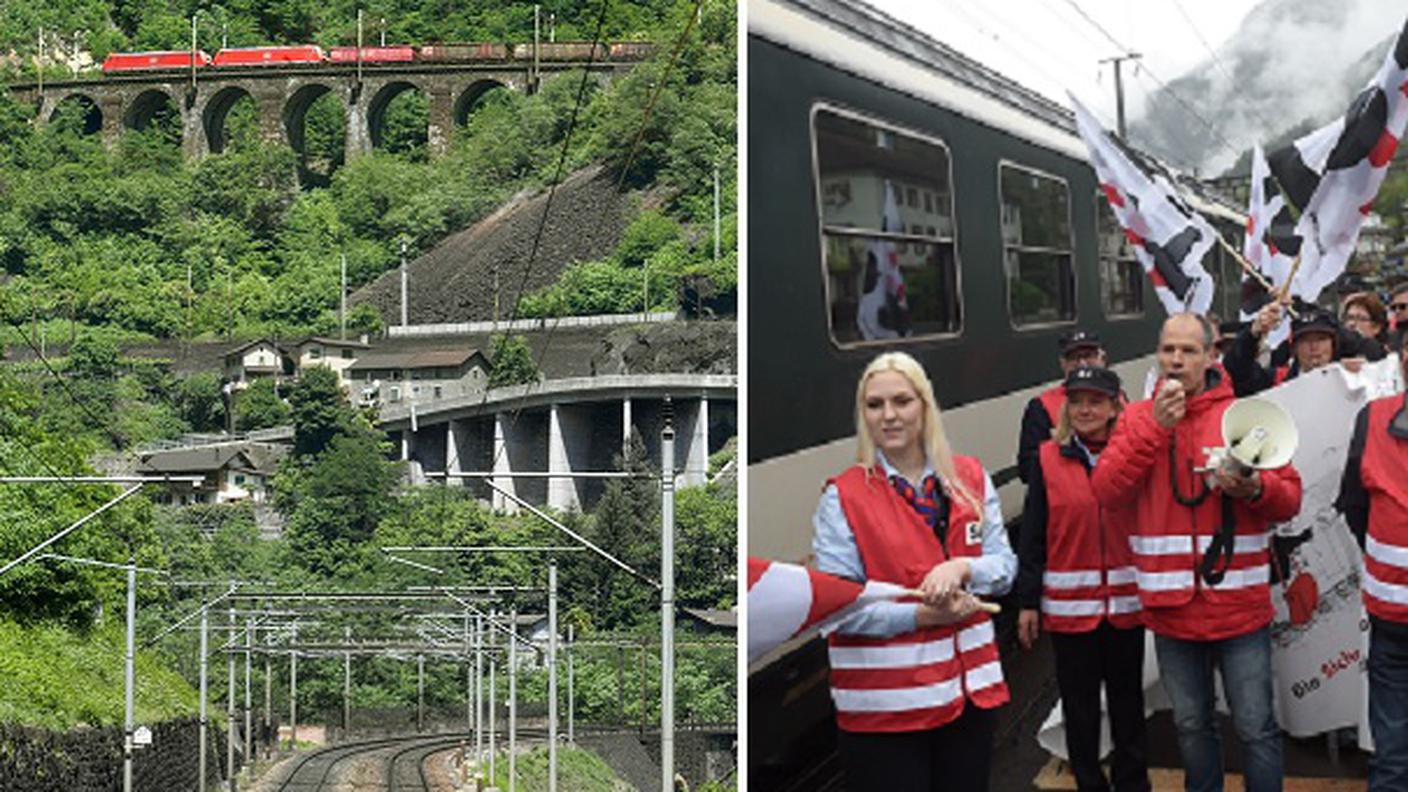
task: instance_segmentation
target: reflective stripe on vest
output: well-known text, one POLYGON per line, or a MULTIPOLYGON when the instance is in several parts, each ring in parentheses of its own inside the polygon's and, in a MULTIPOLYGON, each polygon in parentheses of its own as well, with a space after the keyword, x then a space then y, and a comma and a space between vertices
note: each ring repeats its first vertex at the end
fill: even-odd
POLYGON ((1045 572, 1042 581, 1041 611, 1043 628, 1051 632, 1078 633, 1096 629, 1107 618, 1113 626, 1124 628, 1138 625, 1137 581, 1129 547, 1123 535, 1132 517, 1130 510, 1102 507, 1094 497, 1084 460, 1071 455, 1053 440, 1042 445, 1038 454, 1047 503, 1045 572))
MULTIPOLYGON (((944 725, 960 716, 966 700, 985 709, 1005 703, 1010 696, 1003 680, 991 619, 979 612, 960 624, 923 629, 881 640, 837 633, 830 635, 831 687, 840 729, 858 732, 918 731, 944 725)), ((868 471, 856 466, 833 480, 869 577, 916 587, 931 568, 949 557, 982 555, 981 542, 968 542, 968 526, 983 519, 962 497, 952 497, 946 555, 932 529, 896 491, 878 467, 868 471)), ((976 459, 955 456, 955 468, 961 482, 981 503, 985 495, 985 475, 976 459)))
POLYGON ((1408 441, 1389 435, 1389 425, 1398 411, 1404 407, 1404 396, 1400 394, 1376 400, 1370 404, 1360 474, 1365 489, 1369 496, 1369 516, 1364 558, 1363 597, 1366 610, 1375 617, 1408 624, 1408 441))

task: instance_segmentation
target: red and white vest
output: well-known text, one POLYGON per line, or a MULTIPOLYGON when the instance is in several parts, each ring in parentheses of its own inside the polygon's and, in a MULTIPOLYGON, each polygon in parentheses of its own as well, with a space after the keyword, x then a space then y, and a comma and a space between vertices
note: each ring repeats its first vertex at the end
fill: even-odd
POLYGON ((1370 403, 1364 449, 1361 465, 1361 479, 1370 499, 1369 520, 1364 559, 1365 567, 1362 588, 1366 610, 1375 617, 1408 624, 1408 441, 1388 435, 1388 427, 1394 416, 1404 405, 1404 395, 1393 395, 1370 403))
POLYGON ((1041 445, 1039 453, 1047 503, 1046 558, 1041 607, 1044 630, 1066 633, 1087 632, 1096 629, 1104 618, 1113 626, 1124 629, 1139 625, 1141 608, 1134 563, 1128 540, 1135 511, 1128 507, 1104 508, 1096 501, 1084 460, 1063 454, 1063 447, 1053 440, 1041 445))
MULTIPOLYGON (((991 618, 979 611, 958 624, 926 628, 884 639, 837 634, 830 635, 831 690, 840 729, 855 732, 898 732, 926 730, 942 726, 960 717, 967 699, 983 710, 1000 706, 1009 700, 991 618)), ((916 588, 933 567, 951 557, 981 556, 983 515, 974 511, 962 497, 952 497, 945 551, 929 524, 898 494, 878 465, 868 470, 857 465, 829 482, 837 487, 843 511, 855 537, 868 578, 916 588)), ((954 456, 958 478, 981 505, 985 496, 985 474, 975 458, 954 456)))

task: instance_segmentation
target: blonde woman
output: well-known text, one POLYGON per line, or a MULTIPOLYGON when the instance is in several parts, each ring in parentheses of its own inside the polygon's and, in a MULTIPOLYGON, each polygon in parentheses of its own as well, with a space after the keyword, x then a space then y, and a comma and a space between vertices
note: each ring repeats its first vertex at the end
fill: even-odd
POLYGON ((1031 649, 1042 629, 1049 633, 1054 653, 1069 761, 1080 792, 1146 792, 1150 789, 1142 685, 1145 639, 1132 552, 1129 545, 1132 509, 1100 505, 1090 484, 1091 473, 1105 447, 1122 407, 1120 378, 1107 368, 1091 367, 1072 370, 1064 382, 1065 399, 1054 438, 1041 445, 1028 486, 1020 535, 1020 566, 1016 587, 1019 606, 1018 635, 1022 647, 1031 649), (1109 781, 1100 764, 1101 707, 1102 687, 1108 707, 1113 743, 1109 781))
POLYGON ((846 621, 830 637, 831 683, 848 786, 851 791, 926 792, 942 789, 987 790, 993 733, 993 709, 1009 701, 991 622, 974 595, 998 596, 1010 589, 1017 565, 1002 522, 998 495, 978 460, 951 453, 930 382, 919 363, 905 353, 888 352, 873 360, 861 377, 856 393, 857 463, 828 482, 814 519, 816 564, 819 570, 857 580, 873 579, 914 587, 924 593, 923 601, 874 604, 846 621))

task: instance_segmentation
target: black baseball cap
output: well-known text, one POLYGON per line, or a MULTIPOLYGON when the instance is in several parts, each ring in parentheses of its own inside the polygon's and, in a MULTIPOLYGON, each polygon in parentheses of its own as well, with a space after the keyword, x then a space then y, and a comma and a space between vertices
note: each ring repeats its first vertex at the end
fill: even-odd
POLYGON ((1103 344, 1098 336, 1092 332, 1081 330, 1077 330, 1059 337, 1059 343, 1060 350, 1063 357, 1081 349, 1103 349, 1103 344))
POLYGON ((1100 367, 1087 367, 1083 366, 1074 369, 1068 374, 1064 383, 1064 388, 1067 393, 1073 390, 1085 390, 1097 392, 1117 399, 1121 392, 1121 382, 1119 376, 1112 370, 1100 367))
POLYGON ((1323 311, 1316 310, 1308 312, 1303 312, 1297 317, 1292 319, 1291 334, 1293 339, 1297 338, 1306 333, 1325 333, 1336 337, 1338 333, 1338 325, 1333 316, 1323 311))

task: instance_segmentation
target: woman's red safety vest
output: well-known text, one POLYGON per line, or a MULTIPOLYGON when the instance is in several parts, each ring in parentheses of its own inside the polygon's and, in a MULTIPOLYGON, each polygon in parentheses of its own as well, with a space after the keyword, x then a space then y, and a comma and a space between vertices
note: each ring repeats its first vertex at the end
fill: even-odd
POLYGON ((1093 631, 1104 618, 1118 628, 1131 628, 1141 623, 1136 571, 1128 539, 1134 514, 1131 507, 1104 508, 1096 501, 1084 459, 1063 454, 1063 447, 1053 440, 1043 444, 1038 450, 1047 501, 1046 556, 1041 607, 1043 628, 1053 632, 1076 633, 1093 631))
POLYGON ((1408 624, 1408 441, 1391 436, 1387 430, 1394 416, 1405 404, 1403 394, 1378 399, 1370 404, 1361 471, 1362 484, 1369 495, 1369 519, 1365 551, 1365 571, 1362 588, 1366 610, 1375 617, 1408 624))
MULTIPOLYGON (((841 730, 856 732, 900 732, 926 730, 945 725, 959 717, 967 700, 982 709, 994 708, 1009 701, 991 618, 979 611, 958 624, 927 628, 883 639, 837 634, 830 635, 831 690, 841 730)), ((961 497, 952 497, 945 551, 933 529, 893 487, 880 466, 866 469, 856 465, 829 482, 837 487, 843 512, 853 532, 868 578, 917 588, 934 566, 952 557, 976 557, 982 554, 983 517, 961 497)), ((957 477, 980 504, 984 501, 986 477, 978 459, 954 456, 957 477)))

